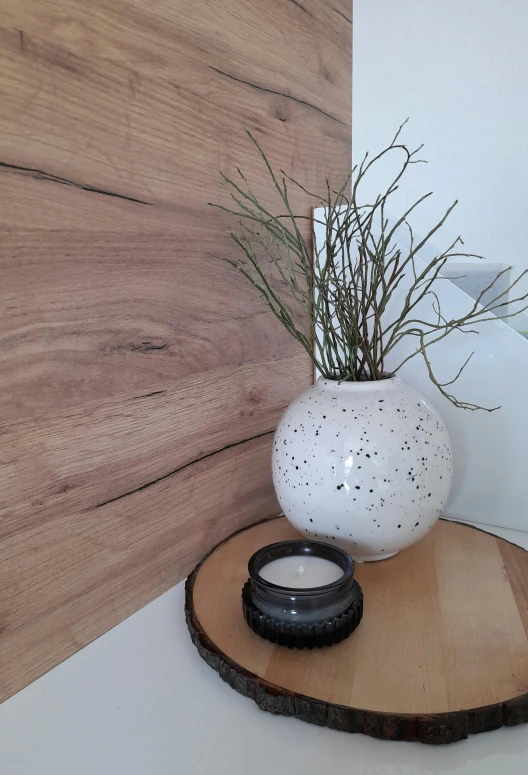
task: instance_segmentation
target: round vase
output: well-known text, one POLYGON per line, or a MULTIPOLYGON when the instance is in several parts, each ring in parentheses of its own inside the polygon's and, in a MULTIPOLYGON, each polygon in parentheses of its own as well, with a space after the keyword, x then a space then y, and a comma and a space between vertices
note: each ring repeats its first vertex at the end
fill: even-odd
POLYGON ((275 434, 272 458, 273 481, 278 499, 285 515, 295 528, 310 538, 337 544, 358 561, 384 560, 417 541, 429 531, 441 514, 449 493, 452 479, 452 459, 448 433, 440 416, 415 389, 393 376, 377 381, 354 382, 336 381, 321 378, 289 406, 280 421, 275 434))

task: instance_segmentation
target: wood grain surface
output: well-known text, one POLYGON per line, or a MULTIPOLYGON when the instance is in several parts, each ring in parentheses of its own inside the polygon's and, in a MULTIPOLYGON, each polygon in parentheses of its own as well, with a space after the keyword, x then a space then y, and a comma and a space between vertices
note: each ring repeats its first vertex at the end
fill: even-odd
POLYGON ((528 552, 504 540, 471 527, 441 520, 423 540, 384 562, 357 564, 355 574, 364 592, 364 614, 360 626, 348 640, 326 649, 300 650, 276 646, 258 637, 247 625, 241 613, 241 589, 248 576, 247 563, 254 551, 270 543, 300 537, 284 518, 265 522, 237 533, 212 552, 187 582, 187 617, 193 639, 206 660, 238 690, 256 700, 265 709, 344 729, 392 739, 408 739, 434 743, 451 742, 472 733, 528 721, 528 552))
MULTIPOLYGON (((243 131, 248 126, 258 137, 274 163, 316 190, 323 190, 326 177, 341 179, 351 167, 351 22, 347 1, 225 0, 168 1, 0 0, 0 671, 0 699, 5 698, 179 581, 209 548, 237 528, 277 512, 269 464, 271 436, 282 410, 313 377, 309 361, 242 280, 219 260, 232 252, 225 215, 206 206, 208 201, 227 201, 217 170, 233 174, 237 165, 250 172, 256 192, 270 200, 264 172, 243 131)), ((295 208, 308 215, 312 204, 304 193, 295 193, 295 208)))

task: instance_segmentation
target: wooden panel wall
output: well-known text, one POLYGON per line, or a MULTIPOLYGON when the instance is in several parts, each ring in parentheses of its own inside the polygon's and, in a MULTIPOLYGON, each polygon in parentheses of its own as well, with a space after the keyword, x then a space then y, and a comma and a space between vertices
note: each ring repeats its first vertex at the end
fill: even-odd
MULTIPOLYGON (((327 175, 339 180, 350 168, 351 78, 351 18, 346 0, 0 0, 0 697, 4 699, 179 581, 205 551, 233 530, 276 511, 269 460, 272 432, 285 405, 312 380, 308 359, 255 299, 255 293, 219 260, 231 247, 226 236, 227 218, 205 204, 223 196, 217 169, 233 173, 236 165, 252 170, 256 190, 263 191, 264 174, 243 132, 244 125, 255 131, 273 161, 318 191, 327 175)), ((308 214, 312 202, 298 194, 295 208, 308 214)))

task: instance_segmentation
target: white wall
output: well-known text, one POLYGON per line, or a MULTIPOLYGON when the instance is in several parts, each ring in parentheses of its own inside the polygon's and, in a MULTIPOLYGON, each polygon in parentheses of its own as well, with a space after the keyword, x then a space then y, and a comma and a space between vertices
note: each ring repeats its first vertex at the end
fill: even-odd
MULTIPOLYGON (((493 262, 513 264, 519 270, 528 266, 528 0, 354 0, 353 99, 353 156, 356 163, 367 150, 379 150, 387 145, 401 121, 410 116, 403 138, 410 145, 426 144, 423 153, 430 162, 426 165, 415 165, 399 198, 399 204, 409 204, 430 189, 436 193, 413 217, 414 228, 423 233, 456 198, 460 200, 439 243, 443 247, 451 236, 462 234, 468 251, 485 255, 493 262)), ((373 187, 379 187, 379 180, 372 179, 373 187)), ((524 284, 524 292, 528 292, 528 279, 524 284)))
MULTIPOLYGON (((354 0, 353 99, 353 159, 356 164, 367 150, 378 151, 386 146, 400 123, 410 117, 402 138, 410 147, 426 143, 422 153, 430 163, 413 167, 389 209, 397 213, 429 190, 435 193, 411 218, 417 232, 426 233, 455 199, 460 200, 447 225, 434 239, 435 247, 444 247, 460 233, 469 252, 486 255, 492 263, 512 264, 517 272, 528 267, 528 0, 354 0)), ((528 343, 499 323, 492 323, 473 341, 453 340, 430 354, 441 377, 452 378, 468 347, 478 352, 454 391, 466 400, 503 405, 501 410, 492 414, 457 411, 433 390, 419 358, 412 360, 401 376, 424 392, 444 415, 453 441, 456 475, 448 512, 451 516, 527 530, 528 468, 528 343)), ((460 290, 446 285, 441 287, 443 308, 454 309, 464 301, 460 290)), ((385 168, 371 178, 364 193, 379 193, 388 172, 385 168)), ((518 331, 526 327, 526 320, 512 319, 518 331)), ((528 292, 528 279, 522 290, 528 292)))

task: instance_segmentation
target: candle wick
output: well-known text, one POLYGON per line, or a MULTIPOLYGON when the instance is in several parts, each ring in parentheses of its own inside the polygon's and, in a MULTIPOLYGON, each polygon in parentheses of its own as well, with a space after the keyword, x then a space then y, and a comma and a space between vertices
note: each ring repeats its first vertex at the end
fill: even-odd
POLYGON ((299 575, 299 576, 304 574, 304 568, 302 565, 297 568, 297 575, 299 575))

